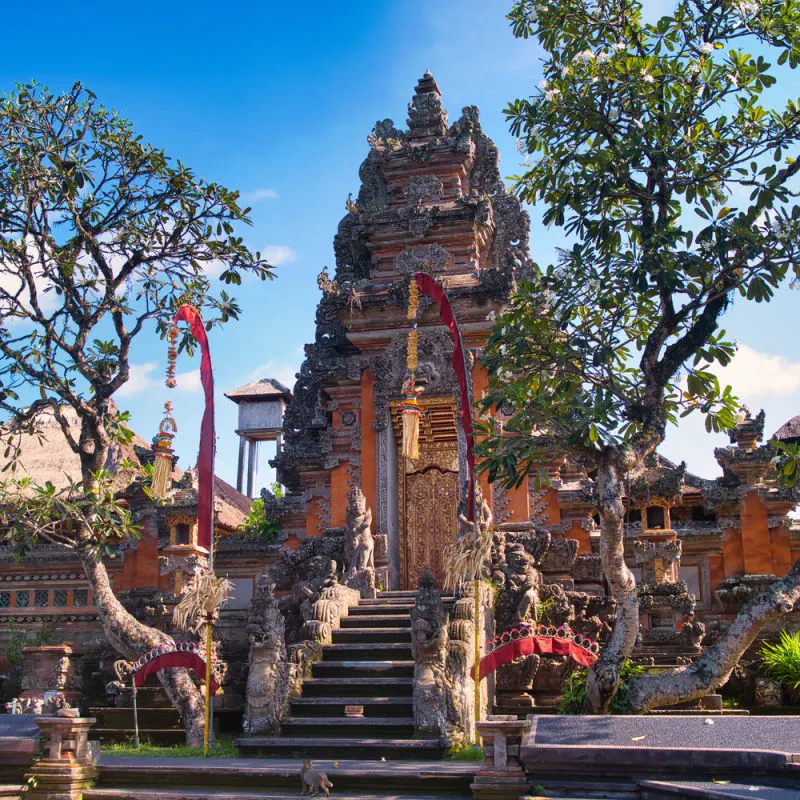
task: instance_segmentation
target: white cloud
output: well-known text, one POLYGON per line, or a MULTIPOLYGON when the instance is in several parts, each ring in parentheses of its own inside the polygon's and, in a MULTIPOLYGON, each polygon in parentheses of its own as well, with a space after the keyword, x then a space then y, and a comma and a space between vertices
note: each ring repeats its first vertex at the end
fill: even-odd
POLYGON ((274 199, 278 197, 278 194, 276 190, 272 188, 260 188, 247 192, 242 192, 241 199, 247 202, 255 203, 265 199, 274 199))
POLYGON ((120 398, 132 396, 143 392, 155 386, 159 383, 153 376, 158 367, 157 362, 148 362, 141 364, 130 364, 130 376, 127 382, 115 392, 115 397, 120 398))
POLYGON ((743 400, 751 400, 757 398, 789 395, 800 390, 800 362, 790 362, 785 356, 762 353, 744 344, 740 344, 734 357, 728 366, 714 369, 722 385, 731 385, 736 395, 743 400))
POLYGON ((290 247, 283 245, 270 245, 262 248, 261 255, 272 265, 276 267, 288 263, 297 261, 297 254, 295 250, 290 247))
POLYGON ((298 354, 298 362, 295 364, 289 364, 271 359, 259 365, 249 372, 237 387, 264 378, 273 378, 279 381, 290 389, 293 389, 296 379, 295 375, 299 370, 300 363, 303 357, 301 347, 298 354))
POLYGON ((176 388, 181 391, 192 392, 197 391, 202 388, 200 373, 200 369, 196 369, 189 371, 176 374, 176 388))

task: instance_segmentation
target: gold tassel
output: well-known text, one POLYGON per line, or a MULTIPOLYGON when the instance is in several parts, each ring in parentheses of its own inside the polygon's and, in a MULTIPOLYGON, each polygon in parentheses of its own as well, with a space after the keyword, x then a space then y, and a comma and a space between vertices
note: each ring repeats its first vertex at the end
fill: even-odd
POLYGON ((170 415, 172 411, 172 404, 169 400, 165 405, 165 416, 160 425, 158 433, 154 439, 154 469, 151 484, 151 494, 156 497, 163 498, 171 486, 171 477, 173 469, 173 453, 172 442, 177 431, 177 425, 175 421, 170 415))
POLYGON ((402 444, 402 454, 409 459, 417 459, 419 455, 419 428, 422 411, 419 401, 419 396, 423 393, 423 388, 415 386, 415 372, 418 367, 418 333, 416 321, 419 303, 419 293, 416 279, 413 275, 409 284, 409 304, 407 312, 407 318, 413 321, 413 326, 408 335, 407 356, 407 367, 409 376, 403 385, 404 400, 401 409, 401 413, 403 425, 402 444))

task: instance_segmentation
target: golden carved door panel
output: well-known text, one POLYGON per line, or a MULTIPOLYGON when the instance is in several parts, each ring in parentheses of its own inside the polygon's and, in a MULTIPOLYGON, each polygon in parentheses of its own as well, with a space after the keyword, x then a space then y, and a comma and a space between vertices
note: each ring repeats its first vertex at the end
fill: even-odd
POLYGON ((458 473, 433 466, 421 472, 405 475, 405 528, 401 543, 401 580, 404 588, 415 589, 426 567, 430 568, 439 586, 443 585, 445 574, 444 550, 455 541, 457 531, 458 473))
POLYGON ((421 400, 423 411, 419 434, 419 458, 412 460, 402 456, 402 426, 399 400, 391 403, 393 423, 398 451, 398 518, 400 587, 404 589, 416 589, 425 568, 429 566, 441 588, 444 578, 444 550, 456 540, 459 493, 459 462, 456 426, 457 405, 453 397, 428 397, 424 395, 421 400))

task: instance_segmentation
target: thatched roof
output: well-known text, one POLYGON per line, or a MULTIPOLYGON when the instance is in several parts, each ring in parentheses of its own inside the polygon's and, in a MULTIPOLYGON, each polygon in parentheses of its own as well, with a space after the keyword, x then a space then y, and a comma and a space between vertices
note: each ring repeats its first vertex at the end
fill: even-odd
POLYGON ((773 437, 779 440, 790 442, 800 440, 800 415, 799 415, 792 418, 779 428, 775 433, 773 437))
POLYGON ((251 382, 239 388, 226 393, 225 396, 238 404, 243 401, 251 401, 281 398, 285 400, 290 400, 292 396, 291 390, 279 381, 273 378, 263 378, 259 380, 251 382))
MULTIPOLYGON (((20 453, 16 469, 13 473, 9 470, 5 474, 17 477, 30 477, 36 484, 43 485, 48 481, 60 490, 72 482, 80 480, 80 458, 71 448, 51 409, 45 409, 38 415, 34 433, 21 433, 19 441, 20 453)), ((116 476, 120 461, 127 459, 139 461, 134 451, 134 446, 150 448, 150 444, 135 434, 131 445, 124 446, 114 443, 110 448, 104 468, 116 476)), ((62 414, 67 420, 75 438, 79 436, 79 420, 76 412, 70 408, 62 408, 62 414)))

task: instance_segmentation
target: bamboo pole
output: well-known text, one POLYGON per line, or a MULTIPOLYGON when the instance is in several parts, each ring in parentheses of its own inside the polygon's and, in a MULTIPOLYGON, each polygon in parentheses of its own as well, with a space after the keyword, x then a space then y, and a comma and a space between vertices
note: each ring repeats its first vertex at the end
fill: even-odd
POLYGON ((213 613, 208 613, 206 617, 206 659, 205 682, 206 691, 205 694, 205 714, 204 737, 204 749, 203 753, 204 757, 209 757, 209 742, 211 719, 211 673, 213 613))
POLYGON ((480 579, 476 576, 473 583, 474 599, 474 657, 475 667, 474 690, 474 718, 475 728, 474 739, 476 744, 480 745, 480 738, 477 728, 477 724, 480 719, 481 690, 480 683, 481 679, 480 672, 480 579))
POLYGON ((135 673, 131 673, 132 685, 132 697, 134 721, 135 746, 138 750, 140 743, 138 719, 137 696, 136 678, 135 673))

